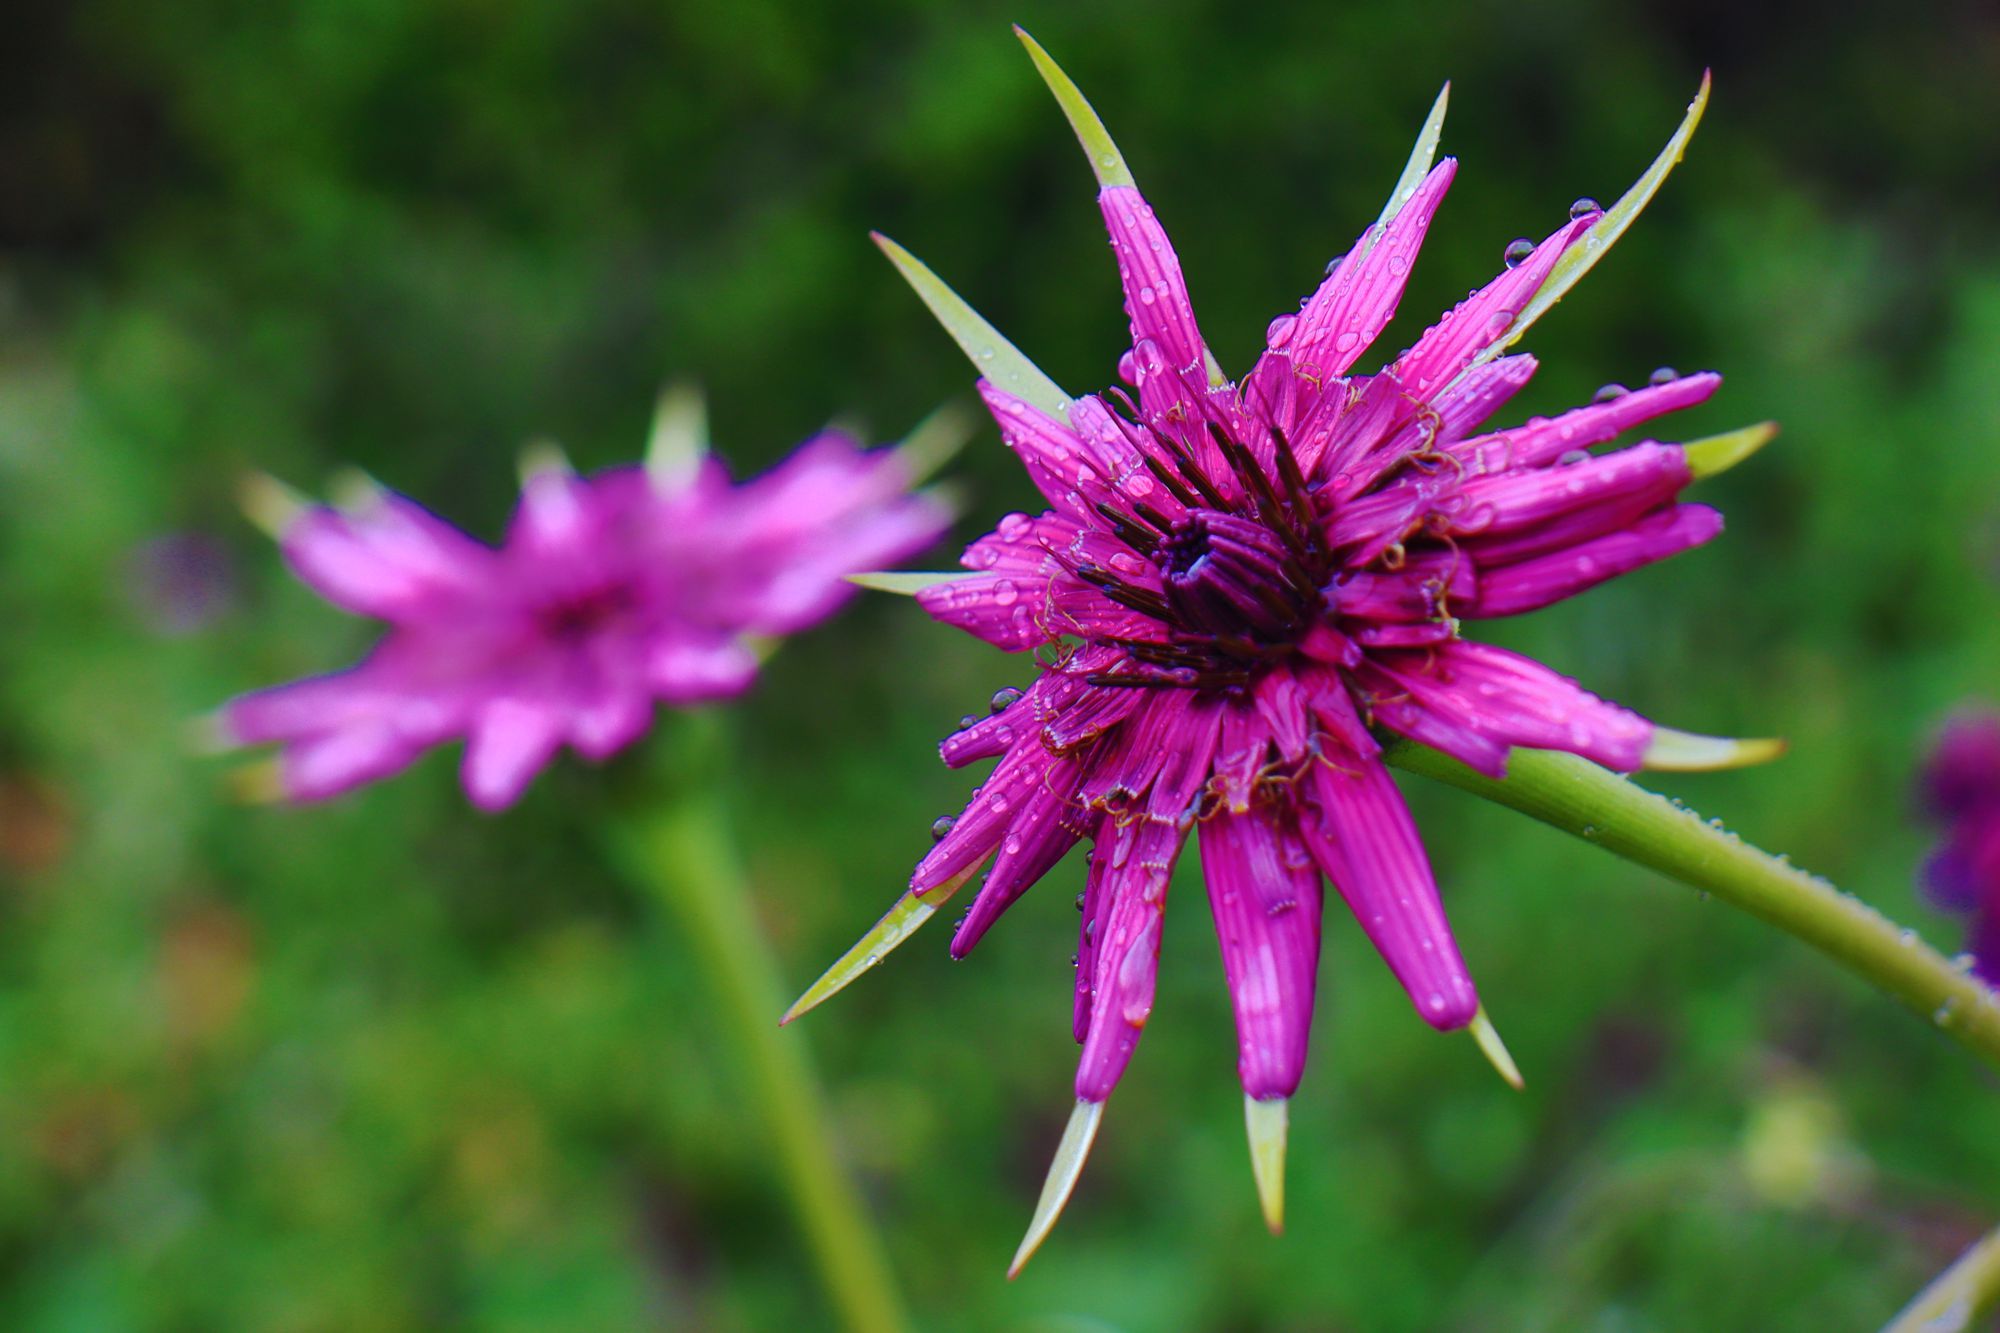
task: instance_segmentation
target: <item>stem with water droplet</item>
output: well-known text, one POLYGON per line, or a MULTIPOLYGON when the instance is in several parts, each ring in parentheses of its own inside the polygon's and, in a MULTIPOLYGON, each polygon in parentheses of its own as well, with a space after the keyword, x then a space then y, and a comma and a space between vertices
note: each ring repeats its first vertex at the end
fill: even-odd
POLYGON ((1450 784, 1522 812, 1631 861, 1653 868, 1779 927, 1822 952, 1922 1016, 1989 1063, 2000 1067, 2000 997, 1974 976, 1871 908, 1825 881, 1760 850, 1691 811, 1583 759, 1559 752, 1514 749, 1506 779, 1493 780, 1428 747, 1397 741, 1384 755, 1393 766, 1450 784))
POLYGON ((1884 1328, 1883 1333, 1961 1333, 2000 1301, 2000 1231, 1994 1231, 1974 1244, 1917 1296, 1884 1328))
POLYGON ((776 1162, 832 1305, 844 1326, 858 1333, 895 1333, 906 1326, 899 1297, 874 1224, 851 1180, 839 1163, 821 1090, 806 1060, 802 1035, 775 1026, 783 1003, 775 962, 755 916, 717 779, 727 750, 717 718, 700 716, 684 718, 685 752, 677 756, 681 779, 660 799, 607 821, 613 861, 675 916, 681 941, 699 957, 724 1027, 717 1040, 727 1042, 747 1083, 746 1109, 762 1117, 776 1150, 776 1162))

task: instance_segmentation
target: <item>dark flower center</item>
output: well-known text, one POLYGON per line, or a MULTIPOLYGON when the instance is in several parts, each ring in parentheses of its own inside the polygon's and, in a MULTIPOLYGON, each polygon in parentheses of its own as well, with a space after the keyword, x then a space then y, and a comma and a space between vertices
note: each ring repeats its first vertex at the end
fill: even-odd
POLYGON ((1139 500, 1096 506, 1114 536, 1152 563, 1161 578, 1159 593, 1131 584, 1101 564, 1064 560, 1073 573, 1114 601, 1158 621, 1166 629, 1165 641, 1144 637, 1105 639, 1130 653, 1130 662, 1118 670, 1092 673, 1092 684, 1232 690, 1248 684, 1270 665, 1288 656, 1322 611, 1322 590, 1333 572, 1315 500, 1281 431, 1271 430, 1272 476, 1250 450, 1216 423, 1205 423, 1225 466, 1212 474, 1190 446, 1149 425, 1160 452, 1144 456, 1147 466, 1187 511, 1175 520, 1139 500))
POLYGON ((1299 568, 1282 540, 1263 524, 1226 512, 1197 509, 1176 522, 1156 547, 1155 557, 1162 570, 1167 603, 1182 629, 1223 638, 1247 638, 1263 646, 1289 643, 1302 633, 1318 600, 1314 588, 1299 588, 1286 567, 1299 568))
POLYGON ((633 609, 634 601, 631 589, 620 582, 555 600, 537 609, 535 614, 537 629, 548 639, 572 645, 590 639, 633 609))

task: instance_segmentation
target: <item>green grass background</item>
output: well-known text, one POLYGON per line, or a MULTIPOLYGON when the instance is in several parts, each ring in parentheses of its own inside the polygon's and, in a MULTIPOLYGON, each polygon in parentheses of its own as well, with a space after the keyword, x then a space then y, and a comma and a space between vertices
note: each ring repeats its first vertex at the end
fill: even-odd
MULTIPOLYGON (((232 693, 346 663, 371 636, 297 586, 231 504, 236 477, 258 467, 310 488, 354 464, 488 536, 504 521, 518 445, 553 436, 587 467, 631 459, 665 377, 705 383, 721 450, 754 470, 838 413, 892 435, 971 384, 969 370, 864 238, 878 226, 926 257, 1063 384, 1108 382, 1123 327, 1084 162, 1006 25, 1029 25, 1094 98, 1180 249, 1207 332, 1234 369, 1376 211, 1440 82, 1454 80, 1445 147, 1465 162, 1384 352, 1494 270, 1509 239, 1551 229, 1574 196, 1614 197, 1658 148, 1709 64, 1716 98, 1687 161, 1636 230, 1529 339, 1545 367, 1514 412, 1552 411, 1664 364, 1725 371, 1724 392, 1678 427, 1691 436, 1773 416, 1779 443, 1703 491, 1731 520, 1723 541, 1493 633, 1674 726, 1793 740, 1773 769, 1657 783, 1950 944, 1956 927, 1916 903, 1910 875, 1926 841, 1906 792, 1928 730, 1960 699, 2000 693, 2000 75, 2000 22, 1988 5, 1475 4, 853 3, 87 0, 14 15, 0 65, 0 1324, 33 1330, 806 1329, 828 1326, 743 1087, 687 949, 600 852, 597 822, 646 762, 560 763, 504 818, 468 809, 446 752, 381 787, 311 810, 243 809, 220 762, 189 754, 187 722, 232 693), (163 632, 134 579, 142 542, 191 531, 221 544, 235 578, 227 611, 193 632, 163 632)), ((1520 1095, 1418 1020, 1344 914, 1331 910, 1313 1063, 1294 1106, 1289 1233, 1263 1234, 1248 1173, 1225 990, 1197 881, 1176 889, 1155 1015, 1068 1218, 1020 1282, 1001 1280, 1069 1104, 1073 864, 1062 867, 962 966, 929 933, 800 1027, 921 1325, 974 1330, 1870 1329, 2000 1212, 2000 1087, 1947 1041, 1801 948, 1720 905, 1453 792, 1412 789, 1469 962, 1529 1081, 1520 1095)), ((737 714, 728 786, 780 969, 799 988, 875 918, 975 776, 943 771, 932 743, 1025 666, 879 596, 786 647, 737 714)), ((965 541, 1032 494, 987 427, 959 462, 965 541)))

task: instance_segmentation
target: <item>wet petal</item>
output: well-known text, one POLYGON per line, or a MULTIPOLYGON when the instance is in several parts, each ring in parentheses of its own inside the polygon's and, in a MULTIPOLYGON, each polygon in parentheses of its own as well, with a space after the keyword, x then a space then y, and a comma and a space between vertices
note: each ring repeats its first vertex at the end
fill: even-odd
POLYGON ((1234 1012, 1239 1045, 1239 1074, 1246 1094, 1254 1098, 1288 1097, 1296 1090, 1304 1067, 1312 1018, 1320 939, 1321 890, 1319 869, 1294 835, 1275 828, 1262 812, 1241 814, 1224 812, 1200 825, 1200 855, 1234 1012))
POLYGON ((1630 527, 1562 551, 1482 573, 1476 596, 1457 610, 1462 617, 1485 618, 1522 614, 1564 600, 1600 583, 1711 540, 1723 530, 1721 513, 1703 505, 1677 504, 1633 523, 1630 527))
POLYGON ((1094 956, 1090 1026, 1084 1041, 1075 1086, 1080 1100, 1101 1102, 1109 1096, 1128 1064, 1153 1006, 1165 895, 1185 835, 1178 826, 1147 820, 1113 826, 1108 841, 1098 846, 1096 856, 1107 859, 1103 927, 1094 956))
POLYGON ((1402 797, 1379 759, 1314 765, 1305 788, 1311 801, 1299 824, 1303 840, 1427 1022, 1440 1029, 1455 1029, 1470 1023, 1478 1008, 1477 996, 1446 919, 1422 842, 1402 797))
POLYGON ((1075 801, 1075 791, 1080 775, 1078 762, 1064 757, 1047 766, 1043 784, 1030 792, 1005 832, 990 872, 951 942, 951 956, 956 959, 965 957, 1004 911, 1045 874, 1073 847, 1083 834, 1083 813, 1075 801))

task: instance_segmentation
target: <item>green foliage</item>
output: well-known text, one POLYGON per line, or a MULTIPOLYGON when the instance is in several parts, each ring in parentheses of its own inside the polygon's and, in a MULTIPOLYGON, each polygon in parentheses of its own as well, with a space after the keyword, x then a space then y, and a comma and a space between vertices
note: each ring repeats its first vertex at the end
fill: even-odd
MULTIPOLYGON (((452 755, 326 808, 248 811, 230 802, 226 765, 188 753, 186 723, 232 693, 351 661, 369 635, 298 589, 230 503, 238 475, 258 467, 308 489, 350 464, 488 534, 507 512, 520 442, 558 437, 584 467, 635 458, 668 377, 704 383, 719 451, 754 470, 836 413, 861 413, 887 437, 970 385, 965 363, 865 238, 876 227, 908 243, 1061 385, 1105 383, 1121 345, 1115 279, 1070 135, 1006 24, 1031 29, 1104 113, 1177 244, 1222 363, 1243 366, 1260 333, 1374 217, 1442 80, 1454 80, 1443 149, 1464 159, 1388 351, 1584 194, 1610 199, 1660 145, 1707 63, 1717 78, 1704 129, 1648 215, 1526 341, 1545 366, 1519 410, 1550 411, 1666 362, 1727 372, 1723 394, 1675 428, 1693 437, 1772 417, 1785 434, 1703 491, 1730 516, 1723 541, 1516 625, 1501 637, 1673 726, 1794 742, 1773 769, 1657 782, 1944 939, 1908 884, 1923 843, 1904 796, 1926 729, 1962 696, 2000 694, 2000 259, 1992 185, 1999 101, 1968 6, 1899 7, 1833 24, 1714 6, 1644 10, 1572 0, 1397 6, 778 4, 94 1, 46 8, 0 50, 0 791, 0 1306, 10 1327, 58 1330, 812 1328, 825 1316, 689 955, 600 858, 593 820, 639 759, 596 771, 567 759, 504 819, 478 817, 455 792, 452 755), (194 633, 162 633, 134 585, 141 542, 186 530, 209 534, 234 564, 231 610, 194 633)), ((1264 1235, 1248 1171, 1221 972, 1193 878, 1176 888, 1156 1014, 1065 1221, 1020 1282, 1000 1281, 1069 1107, 1073 865, 1060 869, 961 967, 929 933, 801 1023, 922 1324, 968 1329, 1832 1329, 1880 1322, 2000 1206, 1991 1084, 1950 1046, 1790 943, 1679 888, 1448 791, 1414 790, 1470 963, 1529 1085, 1510 1093, 1465 1041, 1429 1031, 1333 908, 1313 1066, 1293 1107, 1287 1236, 1264 1235)), ((774 947, 800 989, 891 904, 935 817, 974 783, 936 764, 933 740, 1024 667, 882 595, 786 648, 740 711, 744 746, 729 776, 774 947)), ((965 538, 1032 493, 987 430, 953 468, 972 500, 965 538)))

